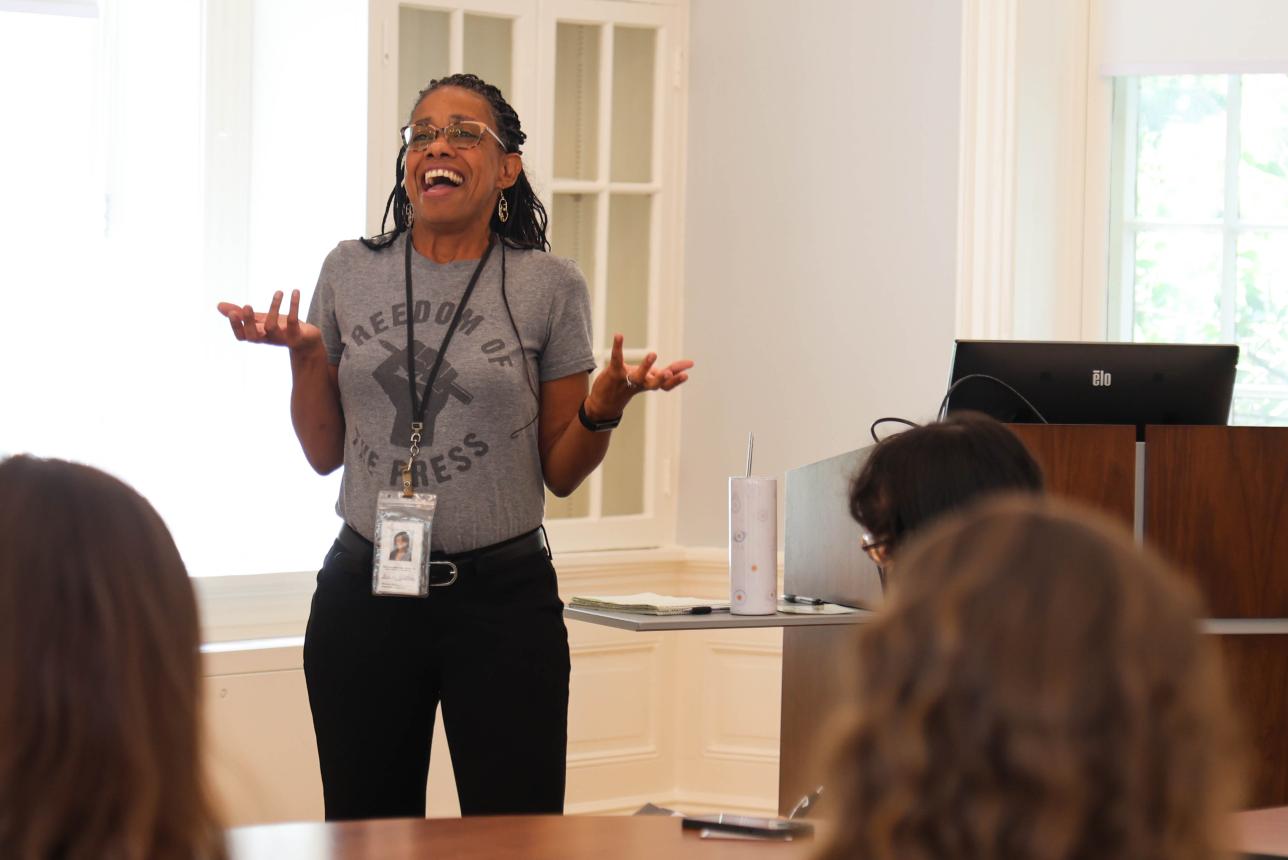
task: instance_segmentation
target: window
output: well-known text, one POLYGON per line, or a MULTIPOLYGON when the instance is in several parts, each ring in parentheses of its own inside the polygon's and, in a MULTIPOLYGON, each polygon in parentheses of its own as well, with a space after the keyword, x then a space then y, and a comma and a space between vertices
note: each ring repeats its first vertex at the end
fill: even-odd
POLYGON ((1288 74, 1172 75, 1116 79, 1109 325, 1111 337, 1137 341, 1238 343, 1241 351, 1231 421, 1242 424, 1288 425, 1288 74))
MULTIPOLYGON (((0 89, 6 132, 0 139, 0 229, 9 240, 0 270, 9 329, 0 342, 0 455, 23 452, 87 462, 127 480, 154 503, 170 527, 191 573, 201 575, 314 571, 338 526, 333 510, 339 475, 318 479, 299 451, 289 420, 290 371, 284 352, 234 343, 214 305, 224 299, 266 307, 273 291, 301 288, 306 307, 322 261, 336 242, 377 228, 397 152, 396 135, 415 91, 432 75, 469 68, 505 85, 529 132, 528 169, 550 210, 556 251, 579 260, 593 288, 598 359, 607 357, 607 326, 625 327, 635 361, 648 349, 677 358, 679 140, 673 81, 682 34, 682 6, 574 0, 488 0, 439 7, 388 2, 318 4, 315 0, 170 0, 30 0, 12 11, 0 4, 0 77, 25 85, 0 89), (574 76, 556 61, 557 49, 574 50, 574 76), (575 131, 581 152, 555 133, 575 131), (565 170, 567 152, 582 160, 565 170)), ((609 460, 578 497, 552 505, 553 536, 560 550, 659 545, 669 538, 674 509, 669 488, 678 404, 675 397, 647 397, 615 440, 609 460)))
POLYGON ((214 307, 218 300, 248 301, 262 308, 275 289, 312 291, 322 258, 338 239, 362 233, 365 200, 366 14, 300 0, 205 2, 201 0, 38 2, 0 13, 0 79, 24 84, 0 88, 6 132, 0 138, 0 229, 7 240, 0 268, 8 327, 0 343, 0 454, 25 452, 86 462, 117 475, 148 497, 165 518, 193 575, 315 570, 337 527, 332 511, 337 485, 314 475, 299 453, 288 418, 289 369, 284 352, 237 345, 214 307))
MULTIPOLYGON (((524 154, 527 173, 550 213, 549 235, 553 252, 577 261, 591 289, 596 360, 601 365, 608 360, 614 331, 625 334, 626 361, 636 363, 652 349, 666 362, 678 358, 679 203, 679 131, 677 99, 683 17, 681 5, 610 2, 603 0, 478 0, 455 3, 375 1, 372 28, 383 35, 386 53, 373 58, 370 100, 376 106, 370 131, 369 224, 378 228, 397 150, 395 135, 423 86, 433 77, 469 70, 500 86, 520 115, 529 139, 524 154)), ((638 399, 615 436, 604 464, 570 498, 547 497, 547 525, 559 550, 655 546, 670 539, 674 507, 671 491, 678 399, 652 395, 638 399)))

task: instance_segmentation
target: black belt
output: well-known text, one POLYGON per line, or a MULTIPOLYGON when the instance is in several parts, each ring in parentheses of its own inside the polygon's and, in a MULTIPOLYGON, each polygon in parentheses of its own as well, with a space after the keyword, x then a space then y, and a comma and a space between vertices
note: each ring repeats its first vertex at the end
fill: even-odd
MULTIPOLYGON (((543 527, 539 527, 516 537, 487 546, 464 552, 451 554, 436 550, 431 552, 430 558, 432 562, 449 562, 461 571, 487 566, 493 566, 540 553, 551 559, 543 527)), ((369 562, 373 549, 372 543, 346 523, 341 528, 337 541, 345 551, 369 562)))

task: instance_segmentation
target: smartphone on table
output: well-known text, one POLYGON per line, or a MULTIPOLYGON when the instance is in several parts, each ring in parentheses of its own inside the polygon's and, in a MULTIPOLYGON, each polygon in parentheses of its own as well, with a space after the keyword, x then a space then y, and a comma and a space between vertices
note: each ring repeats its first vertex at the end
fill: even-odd
POLYGON ((724 814, 685 816, 681 825, 685 829, 721 831, 763 838, 776 838, 786 840, 813 835, 813 825, 807 822, 787 819, 724 814))

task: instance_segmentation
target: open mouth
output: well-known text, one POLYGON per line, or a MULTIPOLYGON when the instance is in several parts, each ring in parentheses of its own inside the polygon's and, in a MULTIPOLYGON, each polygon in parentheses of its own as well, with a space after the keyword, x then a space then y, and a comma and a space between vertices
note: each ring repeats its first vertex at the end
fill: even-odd
POLYGON ((425 172, 421 179, 421 187, 422 195, 439 196, 449 193, 463 183, 464 177, 456 171, 444 168, 434 168, 425 172))

